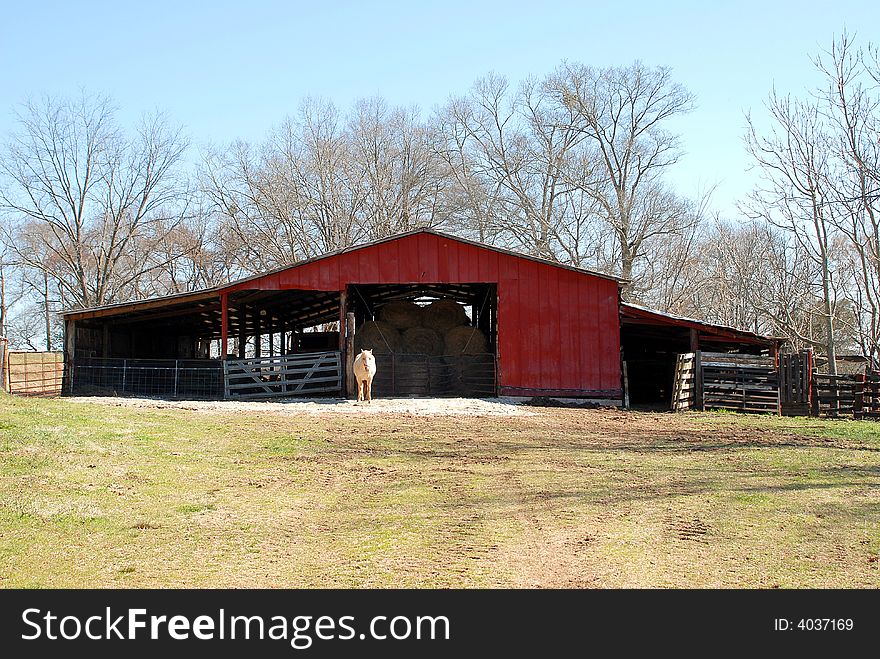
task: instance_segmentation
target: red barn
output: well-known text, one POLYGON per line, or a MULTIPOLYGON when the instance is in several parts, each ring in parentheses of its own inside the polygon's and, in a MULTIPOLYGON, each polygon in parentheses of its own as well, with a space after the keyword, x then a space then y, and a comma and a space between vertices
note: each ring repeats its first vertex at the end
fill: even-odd
POLYGON ((619 305, 619 279, 510 252, 429 230, 420 230, 327 254, 274 271, 204 291, 65 313, 69 391, 81 391, 183 395, 289 394, 339 391, 344 385, 343 369, 352 356, 346 353, 346 315, 352 313, 358 330, 392 300, 454 300, 468 309, 469 323, 486 337, 488 357, 461 356, 458 364, 447 355, 434 355, 413 367, 415 360, 384 356, 386 374, 396 377, 388 393, 400 393, 401 379, 423 377, 425 386, 407 391, 430 395, 469 392, 436 384, 445 377, 466 381, 469 368, 482 359, 491 361, 491 390, 479 389, 479 394, 492 395, 575 397, 620 402, 622 395, 619 305), (289 371, 300 377, 309 370, 324 376, 298 389, 288 379, 289 371), (234 371, 238 384, 229 389, 230 365, 246 369, 234 371), (308 364, 303 355, 321 355, 324 362, 308 364), (231 339, 238 355, 229 355, 231 339), (225 372, 226 387, 223 391, 220 374, 225 372))

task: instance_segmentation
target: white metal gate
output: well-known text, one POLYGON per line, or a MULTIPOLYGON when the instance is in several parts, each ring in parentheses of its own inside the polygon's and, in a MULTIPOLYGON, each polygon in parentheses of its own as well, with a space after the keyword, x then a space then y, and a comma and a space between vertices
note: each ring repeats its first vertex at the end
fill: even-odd
POLYGON ((329 351, 325 352, 305 353, 224 361, 224 398, 254 399, 285 396, 340 392, 342 387, 342 364, 340 351, 329 351))

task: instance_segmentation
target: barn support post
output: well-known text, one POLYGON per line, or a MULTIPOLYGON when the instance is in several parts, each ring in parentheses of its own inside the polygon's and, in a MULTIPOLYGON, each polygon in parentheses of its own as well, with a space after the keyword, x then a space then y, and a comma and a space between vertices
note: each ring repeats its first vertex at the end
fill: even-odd
POLYGON ((246 346, 247 340, 246 329, 247 307, 243 304, 241 304, 238 310, 239 325, 238 348, 238 359, 246 359, 246 346))
MULTIPOLYGON (((76 330, 76 321, 72 320, 66 320, 64 326, 64 349, 66 365, 68 375, 67 390, 68 394, 73 394, 74 388, 75 360, 76 330)), ((8 368, 4 371, 8 377, 8 368)), ((8 355, 8 344, 6 354, 8 355)))
POLYGON ((353 371, 354 348, 355 328, 355 317, 354 313, 347 313, 345 317, 345 350, 343 354, 343 358, 345 362, 345 391, 348 398, 356 397, 354 372, 353 371))
POLYGON ((818 408, 814 414, 813 402, 814 398, 813 388, 814 365, 813 356, 813 348, 807 348, 807 367, 806 386, 808 390, 808 401, 809 411, 808 416, 813 415, 818 416, 818 408))
POLYGON ((104 322, 102 326, 102 358, 110 358, 110 330, 108 322, 104 322))
POLYGON ((228 293, 221 293, 221 334, 220 357, 223 361, 227 359, 228 351, 228 336, 229 332, 228 319, 228 293))
POLYGON ((340 352, 345 358, 346 328, 347 300, 347 291, 341 290, 339 296, 340 303, 339 322, 339 339, 338 343, 340 352))
POLYGON ((690 352, 695 353, 700 350, 699 343, 699 331, 694 328, 690 328, 690 352))
POLYGON ((260 310, 255 312, 254 319, 255 346, 254 349, 254 357, 259 359, 262 355, 262 335, 261 314, 260 310))
POLYGON ((695 396, 694 400, 695 408, 700 411, 704 411, 703 373, 702 370, 702 357, 701 352, 698 350, 694 352, 694 380, 695 396))

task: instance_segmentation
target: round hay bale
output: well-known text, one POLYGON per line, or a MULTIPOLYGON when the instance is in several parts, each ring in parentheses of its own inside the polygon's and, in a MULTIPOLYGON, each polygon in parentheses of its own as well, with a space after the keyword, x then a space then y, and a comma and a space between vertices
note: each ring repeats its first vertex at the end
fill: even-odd
POLYGON ((432 355, 441 355, 444 344, 443 340, 439 334, 431 329, 423 327, 413 327, 402 333, 404 351, 408 353, 432 355))
POLYGON ((484 333, 478 329, 468 326, 459 326, 451 328, 447 331, 444 337, 444 354, 449 355, 472 354, 484 354, 488 352, 488 342, 484 333))
POLYGON ((390 325, 400 330, 405 330, 411 328, 420 326, 422 319, 422 308, 413 302, 409 301, 401 300, 387 302, 380 308, 377 317, 381 321, 390 325))
POLYGON ((452 328, 457 326, 466 325, 469 321, 463 306, 451 299, 440 299, 432 302, 423 309, 422 321, 424 326, 431 328, 438 332, 443 333, 452 328))
POLYGON ((390 325, 381 321, 366 321, 356 330, 354 341, 355 350, 372 349, 375 354, 388 354, 399 351, 401 346, 401 336, 397 329, 390 325))

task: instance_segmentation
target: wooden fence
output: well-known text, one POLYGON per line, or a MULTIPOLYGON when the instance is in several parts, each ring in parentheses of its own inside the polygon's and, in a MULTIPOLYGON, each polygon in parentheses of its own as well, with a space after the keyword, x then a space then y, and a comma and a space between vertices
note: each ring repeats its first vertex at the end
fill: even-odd
POLYGON ((856 407, 858 383, 856 375, 834 375, 814 373, 812 378, 813 396, 812 415, 833 418, 853 415, 856 407))
POLYGON ((677 354, 674 376, 671 406, 672 411, 685 411, 691 409, 697 409, 696 400, 696 391, 697 381, 695 374, 697 369, 695 353, 677 354))
POLYGON ((748 412, 766 412, 779 413, 779 378, 773 358, 760 356, 702 352, 699 356, 699 364, 702 375, 702 384, 698 386, 698 391, 702 396, 702 409, 724 409, 748 412))
POLYGON ((692 409, 725 409, 747 412, 766 412, 779 413, 779 378, 773 358, 763 356, 704 352, 678 354, 675 372, 671 408, 676 411, 692 409))
POLYGON ((809 416, 811 412, 811 394, 812 378, 814 368, 812 350, 807 350, 796 353, 779 355, 778 369, 779 377, 780 414, 788 416, 809 416))
POLYGON ((778 366, 771 357, 763 356, 700 352, 677 355, 671 409, 675 411, 711 409, 725 409, 748 412, 766 412, 794 416, 813 416, 831 418, 880 419, 880 373, 872 372, 856 375, 830 375, 815 372, 811 351, 779 356, 778 366))
POLYGON ((871 419, 876 420, 880 419, 880 374, 873 372, 870 372, 856 376, 856 385, 853 412, 854 419, 871 419))
POLYGON ((271 397, 299 395, 312 395, 318 393, 339 393, 342 388, 342 370, 341 355, 338 351, 306 353, 223 361, 225 398, 237 399, 259 399, 271 397))
POLYGON ((33 396, 45 396, 60 395, 62 386, 64 370, 63 352, 40 352, 8 351, 4 349, 5 357, 4 377, 6 390, 10 393, 33 396))
POLYGON ((9 391, 8 378, 7 356, 8 354, 8 340, 4 337, 0 337, 0 390, 9 391))

